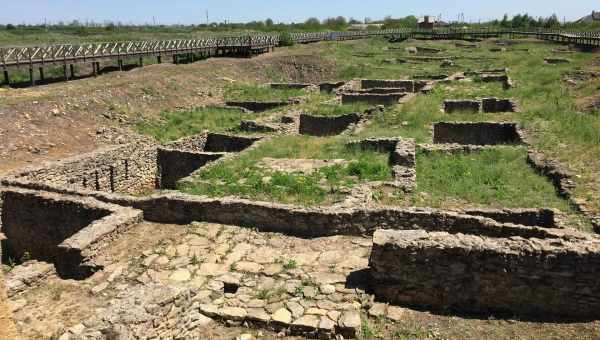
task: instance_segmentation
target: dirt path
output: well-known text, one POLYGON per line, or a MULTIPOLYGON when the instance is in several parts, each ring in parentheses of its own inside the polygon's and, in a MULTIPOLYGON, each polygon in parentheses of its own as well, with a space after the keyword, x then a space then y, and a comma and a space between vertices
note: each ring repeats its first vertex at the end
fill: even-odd
POLYGON ((4 280, 3 275, 1 270, 0 272, 0 339, 4 339, 8 340, 15 339, 16 335, 14 325, 9 312, 9 308, 8 303, 5 292, 4 280))

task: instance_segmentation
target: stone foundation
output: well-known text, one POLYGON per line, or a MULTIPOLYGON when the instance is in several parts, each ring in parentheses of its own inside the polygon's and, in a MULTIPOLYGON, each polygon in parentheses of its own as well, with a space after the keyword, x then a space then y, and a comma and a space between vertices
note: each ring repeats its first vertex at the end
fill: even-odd
POLYGON ((279 131, 280 126, 279 126, 275 124, 270 124, 261 122, 253 121, 242 120, 240 123, 240 130, 242 131, 251 132, 255 132, 270 133, 279 131))
POLYGON ((10 258, 16 261, 27 258, 53 263, 59 275, 66 278, 81 278, 90 275, 100 265, 92 262, 98 251, 109 239, 142 220, 142 211, 105 203, 89 198, 73 197, 44 192, 10 188, 1 191, 3 203, 2 216, 2 232, 8 237, 2 244, 4 260, 10 258))
POLYGON ((380 88, 405 88, 408 92, 412 92, 414 93, 418 92, 427 85, 427 81, 413 80, 376 80, 363 79, 361 82, 361 89, 380 88))
POLYGON ((300 120, 299 133, 304 135, 323 136, 328 136, 340 134, 349 128, 352 124, 356 124, 361 120, 361 115, 357 113, 352 113, 344 115, 332 117, 324 116, 314 116, 306 114, 300 114, 300 120))
POLYGON ((456 143, 461 144, 484 145, 515 144, 523 143, 523 138, 518 128, 516 123, 495 123, 491 122, 471 123, 453 123, 442 122, 434 124, 434 132, 433 141, 437 144, 456 143))
POLYGON ((571 60, 564 58, 545 58, 544 60, 546 64, 557 64, 570 63, 571 61, 571 60))
POLYGON ((230 107, 237 107, 252 111, 253 112, 260 112, 298 103, 298 101, 292 100, 288 101, 267 101, 263 102, 253 101, 229 101, 225 104, 230 107))
POLYGON ((365 103, 375 105, 379 105, 390 106, 398 104, 400 100, 406 96, 406 93, 392 93, 384 94, 362 93, 342 93, 342 104, 365 103))
POLYGON ((351 94, 390 94, 403 93, 407 92, 406 88, 369 88, 371 89, 355 90, 347 93, 351 94))
POLYGON ((270 86, 273 89, 279 90, 296 89, 304 89, 308 87, 312 86, 312 84, 304 83, 271 83, 270 86))
POLYGON ((509 99, 487 98, 480 100, 445 100, 443 104, 443 112, 448 113, 460 112, 477 113, 481 112, 488 113, 511 112, 518 112, 517 104, 509 99))
POLYGON ((209 133, 206 140, 203 151, 208 152, 239 152, 244 150, 262 138, 256 137, 247 137, 230 135, 214 133, 209 133))
POLYGON ((518 112, 518 108, 516 103, 515 103, 509 99, 488 98, 484 98, 482 101, 482 111, 485 113, 509 112, 518 112))
POLYGON ((347 143, 347 147, 357 147, 364 150, 372 150, 380 152, 389 153, 389 163, 392 167, 392 175, 394 182, 384 184, 401 189, 406 192, 412 191, 416 185, 416 144, 414 139, 410 139, 397 137, 398 138, 374 138, 347 143))
POLYGON ((9 174, 9 177, 59 186, 65 186, 74 188, 114 192, 135 193, 155 186, 157 145, 150 143, 133 143, 120 146, 107 148, 67 159, 59 162, 47 163, 41 166, 28 168, 9 174))
POLYGON ((158 170, 157 179, 157 188, 164 189, 176 189, 177 185, 177 181, 188 176, 208 163, 216 160, 222 157, 225 153, 191 152, 162 148, 158 148, 157 166, 158 170))
POLYGON ((445 113, 463 112, 474 113, 479 113, 481 108, 481 102, 474 100, 445 100, 443 104, 443 109, 445 113))
MULTIPOLYGON (((525 237, 549 237, 564 234, 558 229, 545 229, 537 227, 519 226, 520 221, 531 225, 531 214, 525 215, 520 210, 512 216, 509 210, 502 210, 503 220, 510 218, 514 223, 500 223, 490 218, 468 215, 462 212, 453 212, 424 208, 410 208, 406 209, 390 208, 365 209, 359 208, 340 209, 331 207, 322 207, 306 208, 297 206, 229 198, 215 199, 178 193, 165 194, 146 197, 137 197, 97 192, 80 192, 67 189, 55 188, 40 184, 3 180, 3 184, 40 190, 44 190, 73 195, 86 195, 105 202, 131 207, 144 211, 144 218, 151 222, 183 224, 198 221, 236 225, 304 237, 316 237, 338 235, 365 235, 372 234, 374 230, 381 227, 395 229, 411 229, 418 228, 437 231, 459 230, 486 235, 504 235, 508 232, 525 237)), ((546 220, 541 220, 540 224, 547 224, 546 220)), ((494 216, 488 211, 489 216, 494 216)))
POLYGON ((441 232, 377 230, 374 235, 374 243, 370 261, 376 298, 390 303, 414 306, 421 308, 450 309, 465 312, 527 315, 538 317, 599 318, 600 302, 597 297, 600 292, 597 278, 600 273, 600 247, 597 239, 584 234, 574 234, 572 240, 545 238, 499 238, 441 232))
POLYGON ((331 93, 335 90, 345 85, 347 83, 343 82, 338 82, 334 83, 323 83, 319 84, 319 88, 321 92, 331 93))

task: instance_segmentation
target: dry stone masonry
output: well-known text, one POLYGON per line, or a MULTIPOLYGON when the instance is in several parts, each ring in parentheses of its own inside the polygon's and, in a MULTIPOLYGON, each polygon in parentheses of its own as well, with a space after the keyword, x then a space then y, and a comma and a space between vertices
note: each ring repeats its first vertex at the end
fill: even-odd
MULTIPOLYGON (((489 122, 441 122, 433 125, 433 144, 418 144, 411 138, 373 138, 348 142, 347 147, 373 150, 388 154, 393 180, 386 182, 369 182, 358 185, 344 202, 328 206, 299 206, 231 198, 212 198, 167 191, 144 195, 147 189, 174 189, 197 176, 198 172, 257 148, 269 138, 206 132, 162 145, 136 142, 18 171, 0 180, 0 232, 3 258, 17 259, 20 264, 6 277, 10 295, 15 298, 56 275, 64 279, 90 280, 89 295, 111 302, 95 309, 90 318, 57 334, 60 339, 149 338, 202 338, 202 328, 216 321, 229 325, 259 327, 284 334, 321 338, 359 337, 364 315, 401 320, 401 306, 480 313, 599 319, 600 237, 564 228, 561 212, 551 209, 458 209, 404 208, 362 203, 373 199, 373 189, 390 188, 407 192, 416 190, 416 152, 476 152, 493 147, 510 147, 527 142, 516 124, 489 122), (105 255, 107 246, 143 223, 159 229, 169 224, 184 225, 185 233, 164 240, 128 263, 113 264, 105 255)), ((466 72, 462 74, 417 76, 412 80, 363 80, 346 83, 274 83, 270 88, 334 92, 343 104, 362 102, 391 106, 432 90, 435 84, 476 76, 483 81, 502 81, 505 87, 513 86, 505 69, 466 72)), ((329 136, 357 131, 384 108, 380 106, 362 112, 332 117, 289 112, 276 123, 243 120, 239 126, 243 131, 329 136)), ((557 163, 533 151, 527 157, 532 166, 552 181, 560 194, 568 198, 584 212, 588 208, 571 198, 574 184, 569 173, 557 163)), ((444 112, 516 112, 518 107, 511 99, 487 98, 444 102, 444 112)), ((352 160, 263 159, 260 164, 273 170, 309 174, 320 167, 346 164, 352 160)), ((279 102, 230 102, 226 105, 262 111, 300 102, 293 99, 279 102)), ((440 50, 416 48, 417 52, 436 53, 440 50)), ((445 56, 419 59, 444 60, 445 56)))
POLYGON ((2 244, 3 256, 18 260, 26 257, 54 264, 59 275, 70 278, 80 278, 91 274, 100 264, 94 263, 93 259, 101 248, 106 246, 111 237, 140 222, 143 216, 142 211, 116 205, 100 202, 91 198, 80 198, 20 189, 4 189, 2 193, 3 208, 2 213, 2 229, 7 238, 2 244))
POLYGON ((522 134, 518 128, 516 123, 506 123, 484 122, 477 123, 465 122, 457 123, 442 122, 434 124, 433 128, 434 132, 433 141, 437 144, 449 144, 454 143, 461 144, 484 145, 513 144, 519 144, 523 142, 522 134))
POLYGON ((600 289, 597 279, 600 257, 600 244, 596 238, 575 232, 567 238, 483 237, 478 235, 443 232, 377 230, 374 235, 373 248, 370 259, 376 298, 392 303, 439 309, 451 309, 464 312, 517 314, 538 317, 598 318, 600 302, 597 297, 600 289))

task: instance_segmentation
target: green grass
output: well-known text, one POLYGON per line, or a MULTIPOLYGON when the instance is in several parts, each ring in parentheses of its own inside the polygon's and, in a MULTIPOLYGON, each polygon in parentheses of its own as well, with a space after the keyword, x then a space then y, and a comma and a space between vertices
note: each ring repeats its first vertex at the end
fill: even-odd
POLYGON ((417 161, 417 193, 413 199, 416 205, 440 207, 449 204, 464 204, 516 208, 529 208, 542 207, 557 208, 567 212, 571 210, 566 201, 558 197, 552 184, 545 178, 537 174, 526 162, 526 150, 522 148, 503 148, 483 151, 479 153, 452 155, 441 153, 418 154, 417 161))
POLYGON ((142 121, 136 124, 136 128, 139 133, 151 136, 161 142, 165 142, 200 133, 205 130, 209 130, 215 132, 220 132, 237 128, 242 119, 251 119, 255 117, 255 114, 246 114, 237 109, 208 107, 185 111, 163 112, 160 119, 147 121, 142 121))
POLYGON ((190 194, 207 195, 212 197, 237 196, 257 200, 285 203, 296 203, 305 205, 326 204, 341 200, 344 196, 339 189, 352 187, 360 182, 383 180, 391 180, 391 170, 387 164, 387 155, 345 147, 345 140, 338 138, 330 138, 326 139, 302 136, 286 136, 267 141, 237 158, 219 163, 203 171, 196 177, 194 182, 182 184, 179 189, 190 194), (343 159, 350 160, 349 164, 324 167, 307 174, 275 171, 260 166, 260 161, 266 157, 276 158, 309 159, 343 159))
POLYGON ((338 104, 329 104, 321 102, 312 102, 307 105, 301 107, 302 111, 308 114, 319 116, 339 116, 352 113, 362 113, 369 108, 371 108, 374 106, 364 103, 357 103, 340 105, 338 104))
POLYGON ((272 89, 268 86, 244 84, 232 84, 225 87, 224 92, 224 97, 226 101, 284 101, 294 97, 299 97, 307 94, 305 91, 298 89, 272 89))

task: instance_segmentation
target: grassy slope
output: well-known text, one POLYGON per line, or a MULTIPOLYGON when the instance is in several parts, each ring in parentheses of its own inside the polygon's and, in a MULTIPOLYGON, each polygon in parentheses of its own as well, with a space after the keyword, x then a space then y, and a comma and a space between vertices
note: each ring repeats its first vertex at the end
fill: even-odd
POLYGON ((184 137, 200 133, 205 130, 209 130, 215 132, 221 132, 238 127, 241 120, 246 119, 252 119, 258 116, 257 114, 248 114, 244 113, 240 110, 223 108, 208 107, 187 111, 181 111, 165 112, 161 114, 161 120, 143 121, 139 122, 136 126, 137 131, 142 134, 149 135, 161 142, 172 141, 184 137))
POLYGON ((294 97, 299 97, 307 94, 305 91, 297 89, 279 89, 275 90, 270 88, 269 86, 260 86, 249 84, 233 84, 225 87, 224 94, 225 101, 284 101, 294 97))

